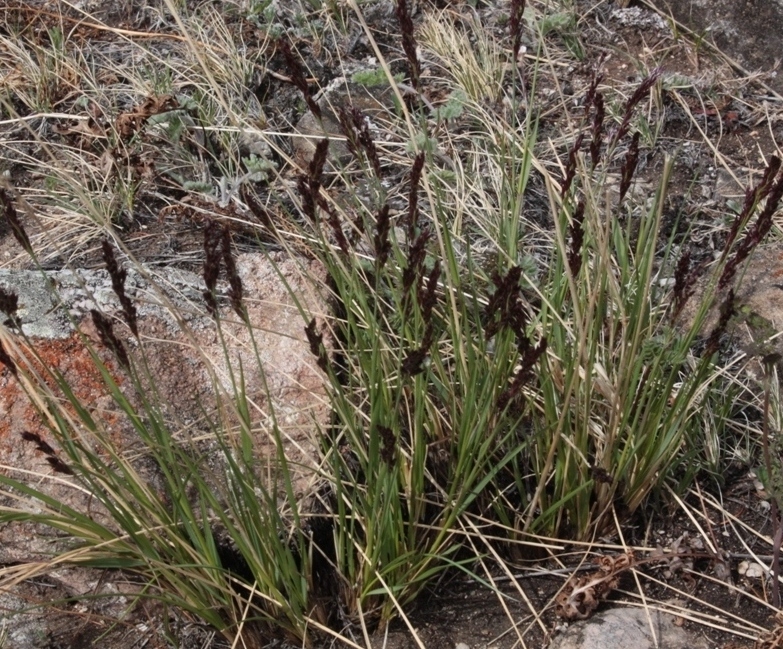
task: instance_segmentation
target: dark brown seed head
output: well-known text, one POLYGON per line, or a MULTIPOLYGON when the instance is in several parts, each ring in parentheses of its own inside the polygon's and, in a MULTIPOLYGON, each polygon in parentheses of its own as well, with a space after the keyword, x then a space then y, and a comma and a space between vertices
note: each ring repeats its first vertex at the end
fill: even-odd
POLYGON ((406 267, 403 272, 403 291, 406 301, 405 314, 409 313, 412 298, 418 295, 419 287, 422 277, 422 271, 426 255, 426 246, 432 235, 430 231, 425 228, 415 239, 409 249, 407 259, 406 267))
POLYGON ((14 323, 18 322, 17 314, 18 308, 18 295, 12 291, 6 291, 4 288, 0 287, 0 311, 6 314, 7 317, 14 323))
POLYGON ((661 76, 663 72, 663 68, 657 67, 639 84, 633 94, 626 103, 625 109, 621 123, 615 132, 611 140, 610 148, 613 148, 627 133, 630 127, 630 123, 635 109, 638 104, 647 97, 651 89, 661 76))
POLYGON ((637 167, 639 155, 639 143, 640 135, 638 130, 633 136, 621 170, 621 180, 619 192, 619 201, 622 202, 630 187, 637 167))
POLYGON ((233 309, 240 318, 244 319, 246 315, 243 304, 243 288, 241 280, 238 273, 231 247, 231 235, 228 227, 222 227, 221 240, 222 257, 225 266, 229 284, 229 296, 233 309))
POLYGON ((418 225, 418 189, 424 165, 424 152, 417 155, 411 168, 408 208, 406 220, 406 234, 408 243, 410 246, 416 237, 416 232, 418 225))
POLYGON ((514 62, 518 62, 519 53, 521 48, 522 26, 522 21, 526 3, 525 0, 511 0, 509 20, 509 32, 511 40, 513 58, 514 62))
POLYGON ((484 310, 484 317, 486 324, 484 333, 487 340, 497 333, 504 326, 511 325, 515 330, 519 328, 521 314, 517 312, 517 305, 519 301, 520 293, 519 282, 521 278, 522 270, 520 266, 513 266, 504 277, 497 273, 491 278, 495 286, 495 290, 484 310))
POLYGON ((205 258, 203 274, 206 287, 204 294, 206 305, 210 315, 216 316, 218 309, 215 293, 219 274, 221 254, 222 233, 221 228, 216 222, 209 220, 204 229, 204 244, 205 258))
POLYGON ((706 345, 705 353, 707 357, 711 356, 719 350, 721 338, 726 331, 729 323, 735 312, 735 294, 733 289, 730 289, 720 308, 720 312, 718 322, 708 338, 706 345))
POLYGON ((391 428, 384 426, 378 426, 377 429, 381 439, 381 458, 389 467, 393 466, 395 460, 396 448, 397 443, 396 438, 391 428))
POLYGON ((577 155, 581 147, 584 138, 584 134, 580 133, 569 151, 564 175, 561 184, 561 197, 565 198, 569 191, 572 183, 575 176, 576 170, 577 155))
POLYGON ((414 376, 424 371, 424 361, 426 360, 429 350, 429 346, 422 346, 408 353, 404 359, 401 368, 403 375, 408 376, 414 376))
POLYGON ((12 234, 20 245, 30 256, 34 256, 33 250, 28 236, 23 226, 15 208, 13 202, 8 194, 4 189, 0 188, 0 203, 2 204, 5 218, 11 229, 12 234))
POLYGON ((111 321, 99 311, 93 309, 90 313, 100 339, 103 345, 114 354, 120 364, 126 371, 130 371, 130 360, 124 345, 114 333, 111 321))
POLYGON ((582 261, 582 250, 584 235, 584 227, 585 205, 584 201, 580 200, 573 216, 569 231, 571 240, 568 252, 568 264, 572 277, 576 278, 581 269, 582 261))
POLYGON ((135 306, 125 290, 125 283, 127 276, 127 271, 119 266, 113 248, 107 239, 102 239, 102 249, 104 261, 111 279, 113 290, 120 302, 122 308, 125 321, 128 326, 134 335, 138 338, 137 312, 135 306))
POLYGON ((595 108, 595 112, 592 125, 590 151, 592 169, 595 169, 599 161, 603 135, 603 126, 605 118, 605 110, 603 96, 601 92, 595 92, 593 103, 595 108))
POLYGON ((419 90, 420 66, 416 50, 416 42, 414 34, 414 26, 406 0, 397 0, 396 11, 397 18, 400 26, 402 46, 408 62, 411 84, 415 89, 419 90))
POLYGON ((691 271, 691 254, 690 250, 686 250, 679 258, 675 271, 675 285, 673 291, 673 298, 672 321, 676 320, 689 299, 695 291, 695 285, 697 277, 697 273, 691 271))
POLYGON ((243 185, 241 193, 243 199, 252 213, 264 227, 272 233, 276 233, 276 227, 268 211, 266 210, 249 190, 246 185, 243 185))
POLYGON ((374 237, 374 245, 376 257, 376 266, 377 270, 381 270, 385 265, 388 259, 391 249, 390 234, 391 221, 390 223, 390 210, 388 204, 384 204, 376 217, 376 231, 374 237))
POLYGON ((286 39, 280 38, 277 42, 277 48, 282 54, 292 82, 301 92, 309 109, 317 119, 321 119, 322 115, 321 110, 311 93, 309 87, 299 56, 293 53, 290 43, 286 39))
POLYGON ((305 328, 305 331, 311 353, 317 358, 317 364, 324 372, 328 372, 329 367, 329 363, 325 347, 323 343, 323 334, 317 331, 316 319, 313 317, 305 328))

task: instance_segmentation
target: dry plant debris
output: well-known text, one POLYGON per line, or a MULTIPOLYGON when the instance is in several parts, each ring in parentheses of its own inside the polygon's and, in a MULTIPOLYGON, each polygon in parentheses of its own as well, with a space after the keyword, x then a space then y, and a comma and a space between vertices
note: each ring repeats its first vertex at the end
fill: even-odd
POLYGON ((564 586, 556 601, 556 611, 559 616, 567 620, 587 619, 612 591, 618 587, 620 574, 634 565, 634 558, 632 554, 626 553, 613 556, 602 556, 597 559, 598 569, 588 575, 579 577, 573 575, 564 586))
POLYGON ((783 649, 783 612, 779 612, 776 616, 774 628, 766 632, 761 634, 754 646, 754 649, 783 649))

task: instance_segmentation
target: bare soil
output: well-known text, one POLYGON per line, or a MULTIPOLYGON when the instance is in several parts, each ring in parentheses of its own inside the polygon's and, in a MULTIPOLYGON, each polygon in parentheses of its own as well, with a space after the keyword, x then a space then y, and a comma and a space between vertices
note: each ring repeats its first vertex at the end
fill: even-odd
POLYGON ((705 40, 730 57, 747 73, 761 72, 767 75, 767 83, 777 93, 783 92, 783 77, 780 73, 780 41, 783 30, 783 4, 778 0, 649 0, 649 4, 655 6, 665 15, 669 15, 681 23, 696 36, 697 40, 705 40))

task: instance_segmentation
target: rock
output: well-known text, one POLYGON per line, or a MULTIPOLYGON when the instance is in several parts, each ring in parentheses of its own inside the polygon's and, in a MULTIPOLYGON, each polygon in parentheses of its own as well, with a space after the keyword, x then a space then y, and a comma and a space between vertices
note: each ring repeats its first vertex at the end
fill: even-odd
POLYGON ((566 631, 552 642, 549 649, 653 649, 658 646, 668 649, 708 649, 708 643, 690 633, 682 627, 676 625, 674 616, 652 610, 648 612, 643 609, 633 608, 607 610, 597 614, 590 619, 570 625, 566 631), (655 633, 655 639, 652 633, 650 619, 655 633))
POLYGON ((317 102, 322 112, 321 121, 310 112, 305 113, 296 125, 296 130, 299 136, 293 138, 294 158, 301 168, 306 168, 313 156, 317 142, 324 137, 331 138, 329 160, 335 166, 343 166, 350 161, 351 155, 339 124, 338 109, 353 106, 361 110, 371 123, 374 117, 387 111, 393 106, 393 93, 388 85, 374 86, 369 87, 356 83, 345 77, 337 77, 321 93, 317 102))
POLYGON ((664 16, 671 16, 682 23, 694 33, 711 42, 750 71, 760 70, 769 72, 764 78, 775 91, 783 92, 783 76, 776 73, 776 60, 780 42, 780 34, 783 27, 783 4, 779 1, 755 2, 738 2, 734 0, 691 0, 687 3, 680 0, 651 0, 650 4, 654 5, 664 16))
POLYGON ((659 14, 653 11, 639 7, 630 7, 626 8, 614 8, 610 16, 612 20, 616 21, 619 26, 632 27, 643 30, 647 33, 654 31, 667 36, 671 36, 671 30, 669 26, 659 14))
MULTIPOLYGON (((225 476, 223 456, 203 418, 233 395, 232 380, 240 379, 236 369, 242 368, 256 452, 262 472, 274 480, 275 450, 269 416, 271 398, 287 457, 294 472, 296 492, 305 493, 314 477, 317 426, 326 422, 329 412, 323 377, 309 349, 304 331, 305 319, 316 315, 321 323, 327 309, 304 274, 317 278, 319 270, 313 261, 280 255, 245 254, 236 258, 252 334, 231 310, 225 285, 218 286, 223 346, 214 320, 204 312, 203 281, 198 275, 172 269, 138 272, 128 268, 127 292, 138 305, 138 333, 145 351, 146 370, 156 386, 162 414, 174 434, 190 441, 204 460, 204 473, 217 481, 225 476), (227 396, 216 398, 215 385, 227 396)), ((134 360, 142 360, 139 344, 124 323, 118 300, 104 271, 0 272, 0 286, 18 293, 20 323, 24 336, 3 331, 1 340, 19 368, 27 367, 46 377, 45 367, 60 373, 115 446, 154 489, 160 483, 160 471, 129 421, 108 392, 86 344, 89 340, 128 399, 139 401, 128 375, 103 345, 88 311, 97 307, 113 319, 113 329, 134 360)), ((52 498, 107 524, 107 514, 71 476, 54 472, 46 454, 31 436, 51 446, 62 461, 68 460, 11 371, 0 362, 0 473, 28 483, 52 498)), ((0 526, 0 565, 45 560, 65 546, 62 534, 41 525, 19 522, 0 526)), ((54 576, 67 596, 89 591, 93 577, 71 569, 54 576)), ((35 612, 35 625, 28 620, 12 633, 23 634, 11 646, 33 646, 27 636, 46 623, 46 613, 35 612)), ((0 506, 20 507, 36 513, 44 505, 31 499, 17 499, 5 487, 0 495, 0 506)), ((1 605, 14 610, 21 595, 14 589, 6 591, 1 605)), ((52 389, 58 391, 51 378, 45 379, 52 389)), ((231 426, 230 416, 219 420, 231 426)))

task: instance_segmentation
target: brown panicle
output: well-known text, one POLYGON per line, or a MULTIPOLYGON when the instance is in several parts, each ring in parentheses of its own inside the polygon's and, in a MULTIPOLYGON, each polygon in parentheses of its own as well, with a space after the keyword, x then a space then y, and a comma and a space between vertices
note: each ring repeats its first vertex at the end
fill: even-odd
POLYGON ((499 396, 497 402, 498 407, 502 410, 509 406, 519 402, 524 387, 533 375, 533 369, 535 365, 547 349, 547 342, 546 338, 542 338, 536 346, 531 345, 528 338, 521 353, 521 357, 518 369, 516 370, 509 386, 499 396))
POLYGON ((241 194, 243 199, 252 213, 265 228, 271 233, 275 233, 276 229, 275 225, 267 209, 261 205, 259 201, 255 198, 246 185, 242 185, 241 194))
POLYGON ((409 70, 409 74, 412 86, 419 91, 420 65, 416 50, 416 42, 414 34, 414 26, 406 0, 397 0, 396 11, 397 18, 400 25, 402 46, 408 62, 409 70))
POLYGON ((384 267, 388 259, 391 250, 390 233, 390 209, 388 203, 385 203, 376 216, 376 229, 373 242, 376 256, 376 269, 379 271, 384 267))
POLYGON ((18 295, 12 291, 7 291, 0 286, 0 311, 6 314, 11 323, 18 326, 18 317, 17 313, 18 309, 18 295))
POLYGON ((501 328, 509 323, 509 314, 515 310, 514 306, 518 301, 520 291, 519 287, 522 271, 521 266, 513 266, 504 277, 498 273, 494 274, 492 280, 495 286, 495 290, 484 310, 484 316, 487 323, 485 329, 485 336, 487 340, 497 333, 501 328))
POLYGON ((576 159, 584 138, 584 134, 580 133, 569 151, 568 157, 564 174, 561 184, 561 197, 565 198, 572 184, 576 171, 576 159))
POLYGON ((627 133, 630 127, 630 122, 635 108, 640 102, 646 98, 653 86, 661 76, 663 72, 662 67, 657 67, 651 72, 649 76, 643 79, 633 94, 626 103, 623 116, 620 125, 615 132, 612 138, 610 148, 614 147, 627 133))
POLYGON ((436 288, 441 273, 440 260, 437 260, 428 276, 426 286, 418 291, 418 300, 422 318, 425 325, 425 330, 421 345, 407 354, 402 364, 401 370, 404 375, 413 376, 421 373, 424 369, 424 364, 435 338, 433 311, 437 299, 436 288))
POLYGON ((640 135, 638 130, 633 136, 621 170, 621 179, 619 193, 619 202, 622 202, 629 189, 638 164, 639 152, 639 143, 640 135))
POLYGON ((209 220, 204 229, 204 243, 205 259, 203 273, 206 289, 203 294, 206 304, 208 312, 214 317, 219 311, 215 294, 219 273, 221 254, 220 250, 222 237, 220 227, 216 222, 209 220))
POLYGON ((406 220, 406 234, 409 247, 416 237, 416 231, 418 224, 418 190, 424 163, 424 153, 420 152, 416 157, 411 168, 408 208, 406 220))
POLYGON ((221 236, 221 246, 222 256, 224 263, 229 284, 229 296, 232 306, 235 312, 241 319, 245 319, 245 312, 243 304, 243 288, 241 280, 238 273, 234 257, 231 248, 231 235, 228 227, 223 226, 221 236))
POLYGON ((321 203, 320 198, 321 179, 327 158, 329 143, 329 138, 323 138, 317 144, 313 157, 308 166, 308 172, 306 176, 303 175, 298 178, 298 187, 302 202, 302 210, 312 223, 317 223, 317 214, 316 207, 321 203))
POLYGON ((317 364, 324 372, 328 372, 329 362, 323 342, 323 334, 317 331, 316 318, 312 318, 305 328, 305 331, 311 353, 317 358, 317 364))
POLYGON ((522 26, 522 21, 526 3, 525 0, 511 0, 509 20, 509 32, 512 44, 512 52, 514 62, 518 62, 519 53, 521 48, 522 26))
POLYGON ((14 237, 20 245, 30 256, 34 256, 32 247, 28 236, 23 226, 11 199, 6 190, 0 188, 0 202, 3 206, 4 214, 5 218, 9 224, 14 237))
POLYGON ((342 253, 346 255, 349 253, 349 245, 348 240, 343 230, 342 224, 336 211, 330 205, 325 205, 328 219, 327 219, 335 237, 337 244, 342 253))
POLYGON ((719 350, 721 336, 725 333, 731 318, 734 314, 735 310, 734 306, 735 298, 734 290, 730 289, 720 308, 720 312, 718 322, 710 334, 706 344, 705 351, 706 356, 709 357, 719 350))
POLYGON ((783 172, 769 190, 765 190, 766 200, 764 208, 757 218, 754 224, 740 241, 732 258, 728 260, 718 283, 718 288, 721 289, 730 284, 734 277, 738 268, 764 239, 771 229, 773 224, 773 217, 783 196, 783 172))
POLYGON ((130 298, 125 291, 125 283, 127 276, 127 271, 119 266, 113 248, 107 239, 102 239, 102 248, 103 258, 112 282, 113 291, 120 301, 125 321, 134 336, 138 339, 137 312, 135 306, 130 298))
POLYGON ((349 109, 341 106, 338 110, 338 118, 341 131, 346 136, 348 148, 356 158, 360 159, 360 147, 364 152, 366 157, 376 176, 381 177, 381 165, 374 139, 370 133, 366 118, 360 109, 350 105, 349 109))
POLYGON ((386 426, 378 426, 377 430, 382 442, 381 449, 381 459, 391 468, 394 464, 397 441, 392 429, 386 426))
POLYGON ((594 95, 593 102, 595 109, 592 125, 591 134, 590 153, 592 169, 595 169, 599 161, 603 135, 603 129, 605 117, 605 110, 604 101, 602 93, 596 91, 594 95))
POLYGON ((581 269, 582 263, 582 248, 584 236, 584 227, 585 205, 584 201, 580 200, 573 215, 569 230, 571 242, 568 252, 568 264, 572 277, 576 278, 581 269))
POLYGON ((311 93, 299 57, 293 53, 290 43, 286 39, 280 38, 277 42, 277 47, 282 54, 284 59, 292 82, 302 94, 308 107, 315 117, 320 120, 322 116, 321 110, 311 93))
POLYGON ((727 236, 725 247, 724 245, 723 256, 727 255, 737 236, 741 228, 748 220, 751 216, 754 209, 772 190, 775 177, 780 169, 781 165, 781 159, 772 155, 760 182, 757 186, 746 190, 743 206, 734 222, 727 236))
POLYGON ((114 354, 120 364, 126 371, 130 371, 130 361, 126 349, 114 332, 111 322, 108 318, 96 309, 92 309, 90 313, 102 344, 114 354))
POLYGON ((676 321, 688 301, 695 291, 695 285, 697 277, 697 273, 691 271, 691 252, 689 248, 680 256, 675 271, 675 283, 673 291, 673 300, 672 321, 676 321))
POLYGON ((409 315, 414 296, 418 296, 420 286, 422 278, 422 271, 426 257, 426 246, 432 235, 430 231, 425 229, 414 240, 408 251, 406 266, 403 272, 402 280, 403 284, 404 306, 404 315, 409 315))

